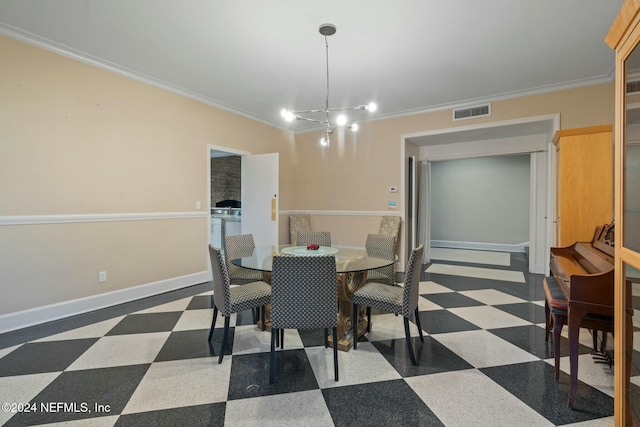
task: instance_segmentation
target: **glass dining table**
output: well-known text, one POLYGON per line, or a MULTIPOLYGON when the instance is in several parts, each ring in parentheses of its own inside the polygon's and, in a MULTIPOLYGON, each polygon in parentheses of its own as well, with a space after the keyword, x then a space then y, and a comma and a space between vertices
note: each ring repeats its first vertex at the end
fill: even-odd
MULTIPOLYGON (((338 300, 339 304, 338 317, 338 350, 349 351, 353 344, 352 321, 352 294, 366 283, 368 271, 392 265, 395 261, 375 257, 368 255, 366 248, 349 246, 321 246, 316 250, 310 250, 305 246, 279 245, 281 246, 258 246, 253 249, 247 249, 243 256, 230 261, 235 265, 254 270, 262 271, 264 282, 271 283, 272 260, 274 255, 311 256, 331 255, 335 256, 338 286, 338 300)), ((361 307, 362 312, 358 315, 358 337, 364 335, 368 329, 367 318, 364 312, 365 308, 361 307)), ((266 313, 267 323, 266 328, 270 329, 269 321, 270 307, 267 307, 266 313)), ((333 345, 331 335, 329 344, 333 345)))

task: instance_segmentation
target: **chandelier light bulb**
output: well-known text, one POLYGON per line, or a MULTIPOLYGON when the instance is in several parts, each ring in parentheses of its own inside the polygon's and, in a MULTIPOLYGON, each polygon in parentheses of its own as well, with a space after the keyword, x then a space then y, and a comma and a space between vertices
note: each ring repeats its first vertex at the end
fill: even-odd
POLYGON ((344 115, 339 115, 336 120, 336 124, 340 126, 344 126, 347 122, 347 117, 344 115))
POLYGON ((354 123, 349 126, 349 127, 351 131, 356 132, 359 128, 358 124, 356 123, 354 123))
POLYGON ((329 141, 328 137, 325 137, 321 139, 320 144, 323 146, 327 146, 329 145, 329 141))
POLYGON ((375 112, 377 110, 377 106, 374 102, 370 102, 365 108, 370 112, 375 112))
POLYGON ((294 114, 291 110, 283 109, 281 111, 281 115, 285 120, 289 122, 294 120, 295 116, 294 114))

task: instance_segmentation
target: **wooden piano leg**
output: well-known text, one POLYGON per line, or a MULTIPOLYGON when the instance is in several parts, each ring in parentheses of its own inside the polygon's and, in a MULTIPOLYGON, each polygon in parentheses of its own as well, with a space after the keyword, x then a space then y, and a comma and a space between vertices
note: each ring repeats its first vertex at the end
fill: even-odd
POLYGON ((579 337, 580 328, 583 318, 586 313, 582 310, 578 310, 570 306, 568 312, 568 319, 570 355, 570 384, 567 407, 574 409, 575 398, 577 389, 578 361, 579 337))
POLYGON ((545 319, 546 323, 545 330, 545 342, 548 342, 549 337, 551 330, 551 324, 552 320, 551 318, 550 309, 548 303, 545 298, 545 319))
POLYGON ((554 380, 557 381, 559 380, 560 360, 560 350, 561 332, 566 319, 564 315, 557 313, 553 315, 553 332, 554 354, 554 380))

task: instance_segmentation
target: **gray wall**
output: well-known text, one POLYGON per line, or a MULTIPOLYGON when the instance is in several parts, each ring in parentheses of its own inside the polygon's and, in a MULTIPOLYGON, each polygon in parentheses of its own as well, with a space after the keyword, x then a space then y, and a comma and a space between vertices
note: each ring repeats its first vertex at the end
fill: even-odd
POLYGON ((431 162, 431 240, 509 244, 518 244, 529 241, 530 175, 530 155, 521 155, 488 157, 431 162))
POLYGON ((229 199, 236 200, 241 200, 241 156, 226 156, 211 159, 211 206, 214 207, 216 202, 229 199))

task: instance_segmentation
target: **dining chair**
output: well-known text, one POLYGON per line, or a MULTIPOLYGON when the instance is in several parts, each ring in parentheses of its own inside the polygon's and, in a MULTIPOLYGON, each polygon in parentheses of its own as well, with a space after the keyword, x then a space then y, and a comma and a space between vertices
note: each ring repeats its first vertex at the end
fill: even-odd
POLYGON ((244 268, 233 264, 231 260, 242 257, 251 256, 255 247, 254 239, 252 234, 246 234, 242 235, 235 235, 225 236, 224 241, 224 249, 225 260, 231 284, 242 284, 251 281, 260 280, 263 278, 261 271, 244 268))
POLYGON ((391 236, 398 239, 400 229, 401 219, 399 216, 394 216, 386 215, 388 216, 383 216, 380 223, 379 230, 378 234, 387 236, 391 236))
MULTIPOLYGON (((336 260, 334 256, 285 256, 275 255, 273 259, 272 276, 271 323, 270 383, 274 383, 275 369, 275 352, 276 340, 284 329, 324 329, 325 335, 325 347, 328 347, 328 329, 332 327, 333 341, 334 369, 335 381, 338 381, 337 330, 338 305, 337 290, 336 260)), ((284 340, 279 340, 282 349, 284 340)))
POLYGON ((419 285, 420 272, 423 249, 422 244, 412 251, 407 264, 405 275, 404 287, 397 287, 375 282, 369 282, 353 293, 353 313, 352 317, 353 337, 353 348, 357 349, 358 306, 367 306, 368 333, 370 332, 371 318, 371 307, 384 311, 402 315, 404 319, 404 325, 406 340, 412 364, 417 365, 414 353, 409 330, 409 317, 414 313, 421 341, 424 342, 423 333, 420 323, 420 319, 418 311, 419 285))
POLYGON ((223 340, 218 363, 222 362, 228 338, 230 319, 231 314, 246 310, 261 308, 262 329, 265 330, 265 305, 269 304, 271 300, 271 286, 265 282, 259 281, 245 284, 241 286, 231 287, 225 261, 219 249, 209 244, 209 252, 211 261, 213 276, 213 285, 214 309, 212 322, 208 339, 210 342, 213 335, 218 312, 219 310, 225 318, 223 340))
POLYGON ((312 244, 316 244, 320 246, 331 246, 331 237, 330 232, 322 231, 324 232, 302 231, 298 233, 297 242, 297 246, 307 246, 312 244))
MULTIPOLYGON (((385 259, 395 262, 395 253, 396 241, 395 237, 376 234, 368 234, 367 237, 365 247, 368 256, 385 259)), ((395 285, 395 275, 394 264, 377 269, 368 271, 367 274, 367 281, 380 282, 386 283, 390 285, 395 285)))
POLYGON ((289 216, 290 242, 294 247, 297 243, 298 233, 302 231, 311 231, 310 216, 309 214, 293 214, 289 216))

